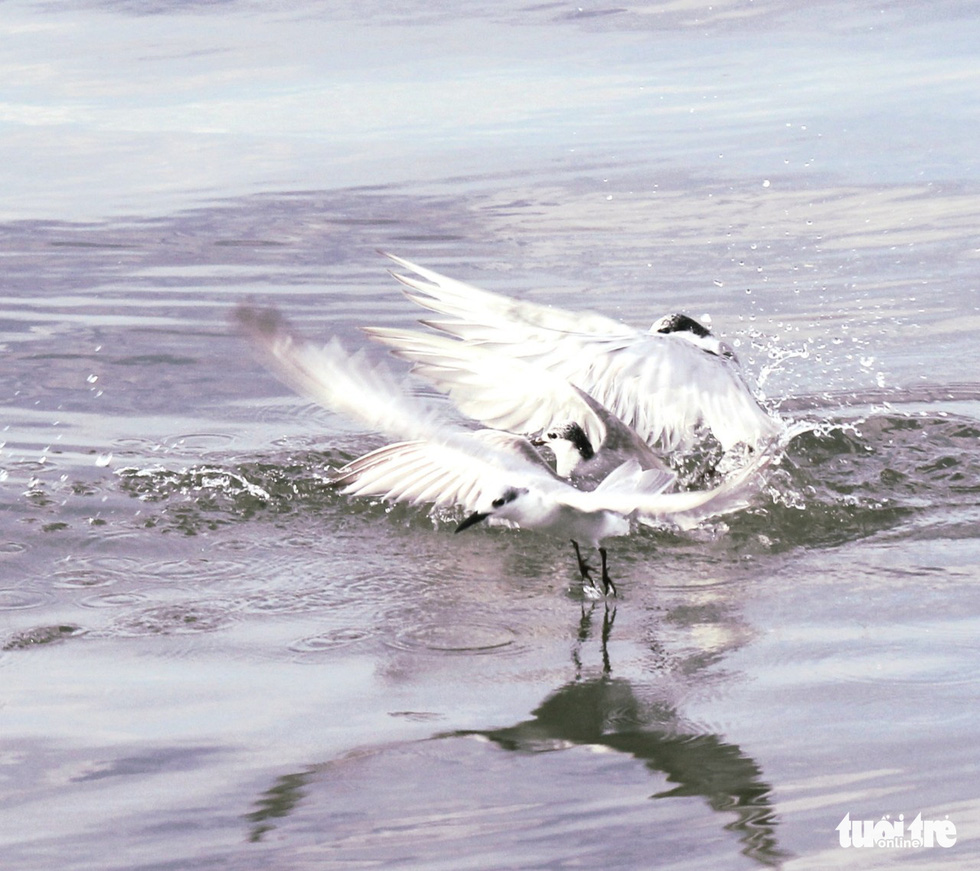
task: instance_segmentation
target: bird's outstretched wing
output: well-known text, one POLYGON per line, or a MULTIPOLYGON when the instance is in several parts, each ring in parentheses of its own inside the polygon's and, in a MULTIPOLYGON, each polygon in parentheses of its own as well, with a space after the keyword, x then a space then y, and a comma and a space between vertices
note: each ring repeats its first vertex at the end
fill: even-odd
POLYGON ((342 488, 346 495, 375 496, 389 502, 403 502, 415 505, 431 505, 433 509, 449 509, 460 505, 465 511, 472 511, 498 494, 505 476, 497 464, 483 460, 473 452, 463 451, 457 447, 426 441, 417 440, 399 442, 374 450, 331 473, 331 484, 342 488))
POLYGON ((400 329, 369 327, 363 331, 373 338, 392 347, 394 355, 413 362, 413 373, 423 378, 448 395, 463 413, 489 427, 535 437, 568 423, 578 423, 594 450, 620 456, 620 461, 635 456, 645 468, 665 468, 662 460, 637 433, 584 391, 541 365, 521 358, 499 354, 482 345, 462 342, 443 335, 400 329))
POLYGON ((370 337, 391 347, 395 356, 412 362, 414 373, 448 395, 462 413, 488 427, 528 435, 537 435, 566 422, 575 422, 580 425, 593 446, 599 446, 606 438, 607 426, 592 404, 570 383, 546 368, 521 358, 496 352, 485 345, 462 342, 443 335, 391 328, 368 327, 363 329, 370 337))
POLYGON ((443 427, 436 411, 404 388, 384 366, 371 364, 362 352, 348 353, 336 338, 322 345, 315 344, 296 332, 276 309, 261 309, 242 304, 235 309, 232 318, 268 369, 293 390, 329 410, 342 414, 368 429, 403 438, 429 438, 443 427))
MULTIPOLYGON (((573 312, 514 299, 477 288, 391 255, 386 255, 411 274, 391 273, 404 285, 407 298, 445 317, 421 321, 426 325, 470 345, 478 345, 494 353, 535 363, 585 391, 651 444, 658 444, 666 450, 693 448, 702 428, 710 430, 726 450, 742 442, 753 446, 778 434, 782 425, 761 406, 742 377, 734 359, 707 351, 679 333, 644 332, 598 314, 573 312)), ((410 358, 412 344, 400 348, 390 336, 388 342, 410 358)))
POLYGON ((371 429, 407 440, 371 452, 332 474, 332 482, 350 494, 376 495, 392 501, 430 504, 438 508, 460 505, 467 509, 494 494, 509 480, 519 486, 557 482, 555 474, 525 438, 491 429, 475 432, 451 426, 418 397, 411 394, 382 366, 371 365, 362 354, 349 354, 336 339, 320 347, 293 331, 278 311, 238 306, 233 317, 271 371, 300 394, 371 429))

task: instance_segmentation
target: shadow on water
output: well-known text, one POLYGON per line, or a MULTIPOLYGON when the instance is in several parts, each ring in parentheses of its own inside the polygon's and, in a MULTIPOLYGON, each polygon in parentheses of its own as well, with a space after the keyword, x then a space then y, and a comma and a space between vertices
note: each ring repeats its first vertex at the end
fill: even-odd
MULTIPOLYGON (((640 700, 629 681, 603 677, 569 684, 552 693, 532 713, 532 718, 513 726, 490 730, 466 730, 435 736, 431 741, 446 741, 475 736, 486 738, 502 751, 526 754, 551 753, 577 746, 608 749, 636 760, 654 775, 663 775, 674 787, 651 794, 653 801, 689 797, 703 799, 713 812, 735 816, 722 827, 735 835, 745 856, 765 866, 777 866, 790 855, 779 848, 777 836, 778 819, 770 798, 772 790, 757 762, 736 745, 711 732, 685 731, 676 712, 666 707, 652 710, 640 700)), ((279 777, 255 802, 255 809, 246 815, 249 842, 260 842, 305 800, 316 781, 331 778, 335 763, 323 763, 279 777)), ((358 752, 357 758, 386 755, 390 746, 358 752)), ((339 762, 350 763, 350 756, 339 762)))

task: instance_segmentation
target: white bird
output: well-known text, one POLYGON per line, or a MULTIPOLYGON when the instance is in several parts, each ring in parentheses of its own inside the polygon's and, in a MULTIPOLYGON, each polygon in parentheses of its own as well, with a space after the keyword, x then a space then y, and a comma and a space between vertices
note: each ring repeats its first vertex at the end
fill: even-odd
MULTIPOLYGON (((687 315, 672 315, 659 319, 647 333, 596 313, 569 311, 506 297, 462 283, 393 255, 385 255, 411 274, 392 272, 410 300, 445 317, 421 322, 451 338, 458 346, 456 356, 488 352, 537 364, 588 394, 647 442, 666 451, 685 451, 697 446, 703 429, 711 432, 725 451, 741 443, 753 447, 765 444, 783 431, 783 424, 763 408, 742 376, 734 351, 687 315)), ((427 361, 416 355, 418 333, 402 342, 394 333, 375 330, 371 333, 396 348, 405 359, 427 361)), ((517 398, 507 413, 518 413, 526 406, 517 398)), ((447 366, 442 373, 444 390, 450 380, 451 370, 447 366)), ((473 411, 478 399, 471 396, 470 414, 480 420, 483 416, 473 411)), ((460 391, 467 389, 461 377, 460 391)))
POLYGON ((383 367, 369 365, 362 355, 349 355, 336 340, 317 347, 291 331, 279 313, 241 306, 234 316, 272 372, 293 388, 327 408, 346 415, 370 428, 409 440, 374 450, 333 473, 333 481, 345 494, 378 496, 386 500, 431 505, 433 509, 460 507, 469 515, 457 526, 457 532, 490 517, 573 541, 582 578, 592 581, 590 569, 581 556, 578 541, 598 549, 601 558, 604 593, 616 589, 607 572, 607 554, 601 543, 607 537, 628 534, 633 519, 650 524, 667 521, 683 527, 695 525, 704 518, 744 508, 760 471, 772 457, 764 452, 750 465, 713 490, 663 493, 672 478, 660 470, 643 470, 635 459, 625 462, 591 491, 581 491, 558 477, 525 438, 495 431, 467 431, 447 425, 419 400, 400 387, 383 367))
POLYGON ((663 461, 639 435, 589 395, 541 365, 518 358, 500 355, 481 345, 471 345, 443 336, 409 330, 371 327, 362 328, 369 336, 392 347, 395 356, 412 361, 414 373, 449 395, 461 412, 486 426, 528 436, 535 445, 547 444, 556 458, 556 473, 581 489, 592 489, 624 461, 635 459, 643 470, 669 471, 663 461))

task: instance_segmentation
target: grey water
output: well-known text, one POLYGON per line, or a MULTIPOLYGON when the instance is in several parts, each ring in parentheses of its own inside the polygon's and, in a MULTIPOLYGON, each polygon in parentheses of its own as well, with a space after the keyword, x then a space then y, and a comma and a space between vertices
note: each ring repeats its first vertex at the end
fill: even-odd
POLYGON ((980 232, 980 11, 962 2, 800 3, 784 0, 642 3, 277 3, 18 0, 0 5, 0 846, 4 869, 611 868, 975 868, 980 858, 977 707, 980 666, 980 232), (308 335, 366 347, 359 325, 411 325, 420 315, 389 276, 380 248, 485 288, 556 306, 602 312, 643 328, 669 310, 710 317, 773 409, 814 429, 794 440, 749 509, 689 533, 650 530, 608 543, 620 597, 603 604, 584 595, 567 544, 512 530, 475 529, 461 536, 420 510, 347 500, 326 486, 326 471, 383 441, 291 394, 265 373, 227 323, 239 300, 276 305, 308 335), (910 822, 917 816, 954 824, 954 845, 841 846, 841 820, 910 822))

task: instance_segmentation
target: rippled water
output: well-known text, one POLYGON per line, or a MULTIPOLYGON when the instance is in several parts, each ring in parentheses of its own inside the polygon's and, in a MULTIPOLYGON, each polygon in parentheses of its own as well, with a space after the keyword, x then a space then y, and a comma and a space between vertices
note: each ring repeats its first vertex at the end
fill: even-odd
POLYGON ((647 3, 632 6, 372 4, 240 3, 23 2, 3 5, 0 324, 0 772, 4 868, 680 868, 975 867, 978 857, 976 678, 980 656, 980 370, 978 364, 977 14, 972 4, 647 3), (228 327, 228 310, 244 297, 279 306, 309 334, 363 345, 360 324, 410 324, 417 318, 374 249, 389 250, 490 289, 646 325, 670 309, 710 315, 775 408, 814 427, 794 440, 751 509, 688 534, 654 530, 610 542, 610 567, 621 596, 607 606, 584 597, 567 545, 528 534, 482 528, 463 535, 415 510, 348 501, 325 486, 325 471, 382 442, 286 392, 260 369, 228 327), (916 816, 955 823, 954 847, 842 849, 838 822, 916 816))

